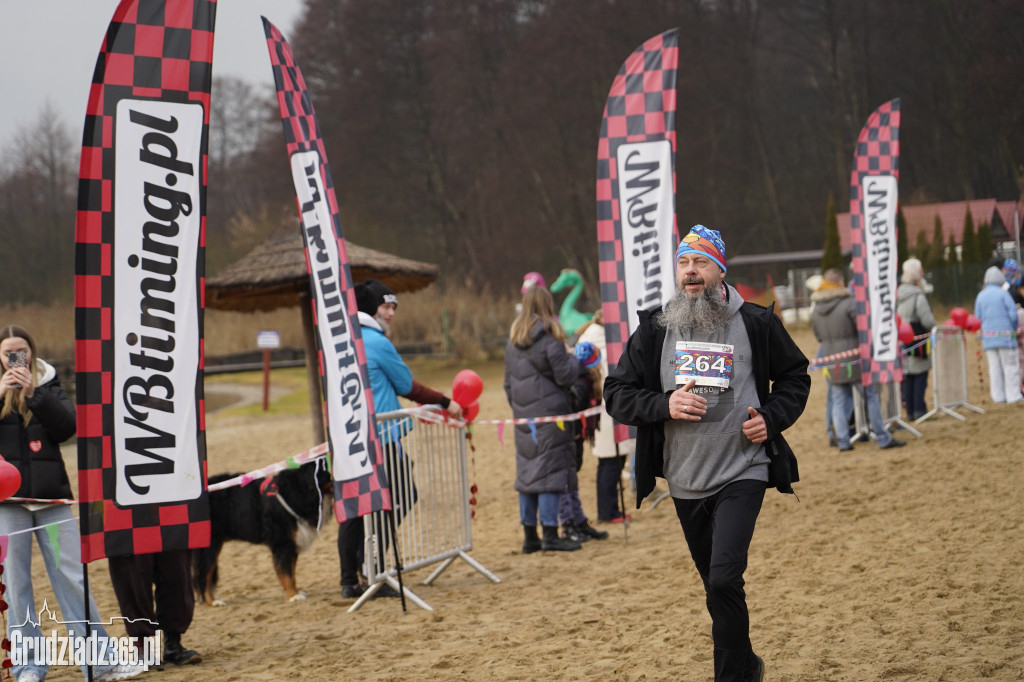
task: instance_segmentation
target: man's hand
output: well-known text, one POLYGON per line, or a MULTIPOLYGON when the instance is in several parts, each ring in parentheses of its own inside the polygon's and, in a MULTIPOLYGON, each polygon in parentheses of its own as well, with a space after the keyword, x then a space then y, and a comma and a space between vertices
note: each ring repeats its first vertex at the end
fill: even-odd
POLYGON ((748 407, 749 419, 743 423, 742 430, 745 436, 753 443, 760 443, 766 441, 767 437, 767 427, 763 417, 759 412, 752 407, 748 407))
POLYGON ((706 412, 706 406, 707 402, 705 398, 690 392, 696 382, 693 378, 670 395, 669 402, 670 418, 691 421, 699 421, 706 412))
POLYGON ((463 410, 461 406, 455 400, 451 400, 447 409, 448 414, 455 419, 462 419, 463 410))

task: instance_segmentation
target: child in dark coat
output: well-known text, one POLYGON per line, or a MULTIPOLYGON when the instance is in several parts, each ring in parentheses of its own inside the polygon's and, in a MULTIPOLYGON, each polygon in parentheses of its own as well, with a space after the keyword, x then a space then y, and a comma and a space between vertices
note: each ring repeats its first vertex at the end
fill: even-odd
MULTIPOLYGON (((582 342, 575 345, 574 353, 581 366, 580 374, 569 389, 573 411, 580 412, 600 404, 601 400, 602 383, 600 371, 600 352, 591 342, 582 342)), ((583 512, 578 490, 560 493, 559 506, 559 516, 562 521, 564 538, 579 542, 583 542, 592 538, 602 540, 608 538, 608 533, 593 528, 583 512)), ((598 415, 593 415, 572 422, 567 428, 573 429, 576 451, 576 468, 579 472, 583 462, 584 440, 588 440, 593 443, 594 433, 598 424, 598 415)))

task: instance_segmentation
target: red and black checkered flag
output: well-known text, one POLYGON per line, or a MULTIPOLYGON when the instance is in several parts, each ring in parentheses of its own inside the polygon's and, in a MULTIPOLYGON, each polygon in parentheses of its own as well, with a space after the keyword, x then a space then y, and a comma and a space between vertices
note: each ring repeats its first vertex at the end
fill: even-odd
MULTIPOLYGON (((678 241, 675 212, 676 94, 678 55, 678 29, 672 29, 648 40, 625 60, 612 83, 604 111, 597 155, 597 227, 600 285, 609 371, 616 365, 630 334, 638 325, 637 311, 655 309, 671 298, 674 291, 674 252, 678 241)), ((616 424, 616 443, 628 438, 628 428, 616 424)))
POLYGON ((856 303, 861 358, 866 370, 862 372, 862 382, 866 385, 876 382, 885 383, 902 380, 896 316, 896 300, 898 268, 896 218, 898 197, 900 102, 898 97, 878 107, 869 117, 858 138, 851 177, 850 214, 853 280, 852 287, 856 303))
POLYGON ((114 13, 97 60, 84 126, 76 226, 75 321, 80 518, 83 560, 208 546, 210 537, 203 396, 203 310, 207 150, 216 0, 122 0, 114 13))
POLYGON ((391 509, 391 499, 383 468, 383 457, 375 426, 374 409, 350 268, 335 193, 324 146, 312 102, 289 45, 275 25, 263 18, 298 205, 312 296, 313 311, 335 491, 335 513, 339 522, 365 515, 374 511, 391 509))

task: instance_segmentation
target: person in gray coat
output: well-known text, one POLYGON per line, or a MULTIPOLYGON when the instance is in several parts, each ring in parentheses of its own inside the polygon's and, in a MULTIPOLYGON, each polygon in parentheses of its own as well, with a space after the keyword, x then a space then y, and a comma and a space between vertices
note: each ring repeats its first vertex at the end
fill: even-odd
MULTIPOLYGON (((859 341, 856 317, 856 305, 851 291, 845 287, 842 271, 831 267, 823 275, 822 282, 811 298, 814 304, 811 320, 814 335, 821 344, 821 355, 827 356, 858 349, 859 341)), ((853 410, 853 386, 861 381, 861 362, 858 355, 828 363, 824 367, 830 374, 830 397, 832 402, 833 420, 839 451, 852 451, 849 430, 842 427, 849 423, 853 410)), ((880 449, 902 447, 906 443, 894 439, 887 430, 874 384, 863 385, 865 403, 872 431, 876 437, 880 449)))
MULTIPOLYGON (((568 389, 580 374, 580 366, 567 343, 565 333, 555 317, 553 297, 545 287, 536 285, 525 292, 520 310, 513 323, 505 357, 504 389, 515 419, 544 417, 570 414, 572 410, 568 389)), ((520 514, 524 532, 523 554, 539 551, 568 551, 580 549, 580 543, 558 537, 559 493, 578 489, 573 434, 552 422, 533 422, 515 425, 516 474, 515 489, 519 492, 520 514), (543 539, 538 537, 536 526, 538 513, 543 530, 543 539)))
MULTIPOLYGON (((923 289, 925 285, 921 261, 915 258, 909 258, 903 263, 901 281, 897 295, 897 313, 903 321, 909 323, 914 329, 915 335, 930 332, 936 323, 934 316, 923 289)), ((927 344, 921 344, 902 357, 903 366, 902 396, 908 420, 915 420, 924 416, 927 412, 925 397, 929 372, 931 368, 931 359, 928 352, 927 344)))

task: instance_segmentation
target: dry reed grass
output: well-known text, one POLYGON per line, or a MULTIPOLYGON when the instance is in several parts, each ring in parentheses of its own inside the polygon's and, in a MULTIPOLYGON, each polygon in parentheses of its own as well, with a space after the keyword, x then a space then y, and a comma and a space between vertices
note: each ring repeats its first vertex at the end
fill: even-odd
MULTIPOLYGON (((505 339, 513 318, 516 299, 510 296, 496 297, 488 292, 452 287, 443 293, 437 285, 418 292, 399 295, 399 311, 392 326, 396 345, 430 343, 435 352, 446 352, 461 360, 481 360, 499 358, 503 352, 505 339), (446 337, 445 316, 448 320, 446 337)), ((275 330, 281 333, 281 346, 301 349, 303 345, 300 310, 297 306, 268 312, 245 313, 208 309, 205 314, 205 351, 208 358, 256 350, 256 335, 259 330, 275 330)), ((46 305, 33 304, 0 306, 0 325, 17 324, 28 330, 36 340, 41 358, 69 363, 74 358, 74 307, 69 303, 46 305)))
POLYGON ((74 306, 69 302, 59 304, 43 305, 34 303, 30 304, 18 304, 0 305, 0 326, 17 325, 27 330, 34 338, 39 356, 47 360, 70 361, 74 356, 74 306))
POLYGON ((430 343, 440 350, 463 360, 489 360, 503 357, 505 341, 514 316, 515 305, 520 299, 509 295, 497 296, 485 290, 473 290, 463 287, 449 287, 443 292, 435 285, 418 292, 399 295, 399 307, 393 322, 393 339, 396 345, 415 343, 430 343), (447 340, 445 324, 447 315, 447 340))

